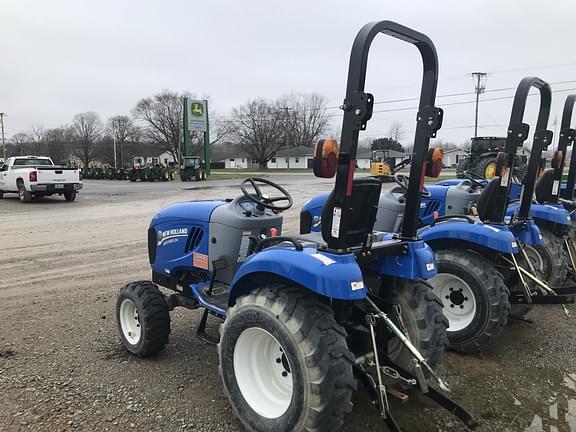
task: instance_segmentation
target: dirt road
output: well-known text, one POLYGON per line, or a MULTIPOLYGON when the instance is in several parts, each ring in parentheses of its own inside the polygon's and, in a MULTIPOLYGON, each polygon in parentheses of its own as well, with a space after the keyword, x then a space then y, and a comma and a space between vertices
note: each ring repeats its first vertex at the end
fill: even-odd
MULTIPOLYGON (((93 181, 74 204, 56 198, 25 205, 12 198, 0 200, 0 431, 35 431, 82 430, 90 431, 151 430, 237 431, 241 428, 231 413, 216 370, 217 359, 216 350, 193 337, 199 313, 176 309, 173 315, 171 341, 164 353, 154 359, 140 360, 124 353, 116 334, 114 304, 117 290, 126 282, 149 278, 146 251, 146 230, 151 217, 159 207, 176 201, 237 196, 239 190, 231 185, 239 182, 207 183, 208 189, 182 190, 181 186, 123 185, 120 192, 110 192, 110 183, 93 181)), ((441 371, 452 385, 454 396, 475 413, 482 424, 480 431, 576 431, 576 366, 575 317, 564 318, 559 307, 541 307, 529 316, 534 322, 514 322, 505 331, 498 345, 478 356, 447 355, 441 371)), ((463 431, 455 419, 410 401, 406 406, 397 406, 403 425, 410 431, 463 431)), ((286 231, 297 232, 298 210, 306 199, 328 188, 330 182, 304 181, 295 176, 281 180, 295 198, 294 210, 286 212, 286 231)), ((381 431, 384 426, 364 395, 359 391, 353 413, 346 421, 345 431, 381 431)), ((217 332, 215 320, 209 330, 217 332)))

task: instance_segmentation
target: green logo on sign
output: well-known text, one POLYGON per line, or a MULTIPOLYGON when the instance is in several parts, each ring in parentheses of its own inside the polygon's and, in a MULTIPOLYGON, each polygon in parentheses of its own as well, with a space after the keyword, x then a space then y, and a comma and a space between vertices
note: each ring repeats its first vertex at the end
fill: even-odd
POLYGON ((204 108, 202 103, 197 102, 193 102, 191 105, 191 114, 195 116, 202 117, 204 114, 204 108))

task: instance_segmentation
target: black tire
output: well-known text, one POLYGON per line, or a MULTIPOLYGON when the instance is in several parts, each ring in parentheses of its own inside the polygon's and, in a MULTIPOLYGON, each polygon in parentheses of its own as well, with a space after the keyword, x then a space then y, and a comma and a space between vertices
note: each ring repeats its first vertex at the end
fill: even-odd
POLYGON ((435 293, 443 303, 445 316, 454 320, 448 329, 449 349, 460 352, 477 352, 493 341, 500 333, 507 322, 510 312, 509 291, 501 275, 490 261, 471 251, 457 249, 446 249, 435 252, 439 275, 428 281, 434 288, 435 293), (470 299, 458 289, 454 287, 454 295, 449 282, 441 285, 443 273, 445 278, 455 277, 466 285, 473 295, 470 299), (457 327, 457 318, 459 307, 464 309, 470 305, 476 305, 472 310, 471 320, 467 325, 464 318, 460 323, 461 328, 457 327))
POLYGON ((201 180, 206 180, 207 176, 206 178, 206 174, 205 170, 202 170, 201 173, 201 180))
POLYGON ((200 181, 201 179, 201 175, 200 171, 196 171, 195 174, 195 181, 200 181))
POLYGON ((32 200, 32 193, 26 190, 23 182, 19 180, 18 185, 18 192, 20 201, 26 203, 30 203, 32 200))
POLYGON ((128 351, 140 357, 150 357, 162 351, 169 341, 170 327, 170 319, 169 310, 163 295, 156 284, 146 281, 140 281, 131 283, 121 288, 117 298, 116 307, 116 312, 117 328, 121 341, 128 351), (141 328, 141 333, 139 339, 132 342, 128 340, 122 327, 122 321, 120 316, 122 311, 122 305, 126 299, 135 305, 137 313, 137 326, 141 328))
POLYGON ((456 174, 457 178, 464 178, 464 174, 468 169, 470 161, 470 160, 467 156, 466 158, 460 159, 457 166, 456 170, 456 174))
POLYGON ((564 243, 562 238, 557 236, 551 231, 545 228, 540 227, 541 232, 544 245, 536 247, 534 248, 540 253, 544 263, 544 267, 542 270, 542 278, 547 282, 550 287, 560 287, 566 278, 569 264, 567 256, 564 250, 564 243))
MULTIPOLYGON (((248 430, 262 432, 315 431, 335 431, 343 422, 344 415, 352 410, 351 396, 357 385, 352 372, 354 358, 346 344, 346 331, 335 321, 332 310, 314 295, 299 288, 286 286, 262 287, 237 299, 236 304, 228 309, 227 318, 221 328, 221 338, 218 348, 220 373, 226 394, 236 415, 248 430), (283 364, 286 358, 292 378, 292 395, 287 407, 276 415, 267 417, 256 412, 245 398, 236 376, 234 361, 237 344, 247 330, 254 331, 263 328, 280 346, 283 358, 275 363, 283 364)), ((263 351, 256 354, 264 356, 263 351)))
POLYGON ((0 190, 0 200, 3 199, 4 192, 0 190))
MULTIPOLYGON (((448 326, 448 321, 442 312, 442 303, 433 293, 432 287, 423 281, 407 281, 392 290, 389 302, 400 306, 402 320, 411 341, 433 368, 438 364, 448 344, 447 330, 448 326)), ((388 351, 388 358, 406 370, 413 371, 414 365, 413 356, 409 351, 396 337, 389 342, 388 351)))
POLYGON ((490 172, 492 172, 492 167, 494 175, 496 171, 496 156, 488 156, 483 158, 479 161, 475 172, 483 178, 490 180, 495 176, 487 176, 487 170, 490 166, 491 168, 490 172))
POLYGON ((64 192, 64 197, 66 201, 71 202, 75 201, 77 194, 75 190, 74 191, 70 191, 64 192))

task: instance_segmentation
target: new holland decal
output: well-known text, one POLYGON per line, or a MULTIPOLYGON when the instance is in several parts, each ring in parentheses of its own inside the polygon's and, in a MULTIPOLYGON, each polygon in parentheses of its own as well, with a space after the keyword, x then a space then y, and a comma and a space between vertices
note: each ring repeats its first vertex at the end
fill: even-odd
POLYGON ((180 237, 188 237, 189 232, 188 228, 176 228, 178 229, 163 230, 165 231, 159 230, 157 233, 157 245, 160 246, 172 243, 177 242, 180 237))

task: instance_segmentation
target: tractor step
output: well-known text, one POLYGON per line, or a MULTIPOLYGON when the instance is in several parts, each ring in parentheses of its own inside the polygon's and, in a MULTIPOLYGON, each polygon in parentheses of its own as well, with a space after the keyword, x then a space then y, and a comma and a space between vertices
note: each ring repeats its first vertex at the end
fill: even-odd
POLYGON ((219 342, 219 336, 215 337, 206 333, 206 327, 208 316, 211 312, 206 308, 203 313, 202 317, 196 329, 196 336, 201 340, 211 345, 217 345, 219 342))
POLYGON ((208 285, 200 286, 199 290, 203 297, 205 301, 222 309, 227 309, 228 304, 229 288, 227 285, 221 284, 214 284, 211 290, 208 285))

